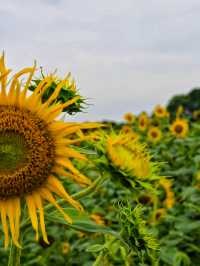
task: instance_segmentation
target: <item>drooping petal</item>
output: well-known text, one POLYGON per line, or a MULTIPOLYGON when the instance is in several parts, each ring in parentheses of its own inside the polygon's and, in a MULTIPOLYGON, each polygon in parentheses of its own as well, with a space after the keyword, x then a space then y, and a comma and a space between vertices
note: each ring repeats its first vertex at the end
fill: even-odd
POLYGON ((26 198, 26 204, 27 202, 29 216, 31 220, 32 226, 36 233, 36 239, 37 241, 39 237, 38 230, 38 223, 37 212, 36 207, 33 196, 32 197, 32 193, 31 195, 27 195, 26 198))
POLYGON ((18 241, 17 235, 16 233, 16 229, 15 218, 16 220, 15 213, 15 208, 13 202, 14 204, 14 199, 8 199, 10 200, 6 200, 4 204, 7 206, 7 210, 8 210, 7 212, 9 220, 10 227, 12 238, 13 241, 16 246, 20 248, 21 247, 18 241))
POLYGON ((52 194, 47 188, 41 188, 40 190, 40 194, 42 198, 53 204, 63 215, 65 219, 68 223, 72 223, 72 220, 63 210, 57 203, 52 194))
POLYGON ((4 244, 5 248, 7 248, 9 243, 9 233, 8 229, 7 216, 6 218, 7 214, 7 209, 5 203, 4 205, 5 201, 0 201, 0 206, 1 218, 2 224, 4 235, 4 244))
POLYGON ((47 186, 50 190, 51 191, 62 197, 73 206, 77 209, 82 211, 83 209, 79 202, 75 201, 66 191, 59 180, 56 178, 52 176, 51 175, 48 179, 47 186))
POLYGON ((45 225, 44 218, 44 211, 41 197, 38 192, 34 192, 33 195, 34 200, 36 207, 37 208, 39 209, 40 225, 42 233, 43 239, 48 245, 49 243, 47 236, 45 225))

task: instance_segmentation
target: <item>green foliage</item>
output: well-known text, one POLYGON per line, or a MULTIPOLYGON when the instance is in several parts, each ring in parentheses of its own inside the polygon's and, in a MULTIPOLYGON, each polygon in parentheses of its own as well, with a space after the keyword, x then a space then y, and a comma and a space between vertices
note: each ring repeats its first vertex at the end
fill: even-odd
POLYGON ((188 94, 176 95, 171 98, 168 103, 167 107, 168 111, 172 114, 172 117, 175 117, 175 114, 179 106, 183 106, 185 112, 191 115, 192 112, 196 110, 200 110, 200 88, 197 87, 197 88, 192 89, 188 94))

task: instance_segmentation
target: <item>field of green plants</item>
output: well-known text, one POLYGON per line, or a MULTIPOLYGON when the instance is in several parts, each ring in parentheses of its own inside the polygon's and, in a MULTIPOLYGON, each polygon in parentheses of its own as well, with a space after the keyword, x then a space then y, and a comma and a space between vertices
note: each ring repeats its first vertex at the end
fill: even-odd
MULTIPOLYGON (((123 116, 123 122, 107 121, 100 123, 67 123, 68 117, 82 111, 88 101, 80 96, 73 81, 68 76, 64 81, 54 76, 33 77, 34 69, 26 69, 15 75, 7 96, 4 89, 8 72, 2 58, 0 64, 0 179, 0 196, 1 218, 0 265, 47 266, 158 266, 200 266, 200 260, 200 89, 194 89, 189 94, 172 97, 167 106, 156 105, 150 114, 141 109, 141 114, 135 115, 130 111, 123 116), (42 147, 37 146, 37 156, 30 155, 27 150, 28 145, 21 140, 31 130, 28 124, 24 134, 20 126, 14 123, 20 119, 23 108, 28 111, 23 111, 23 122, 31 110, 34 114, 31 121, 37 121, 34 117, 41 114, 42 119, 46 121, 44 129, 48 126, 52 130, 56 118, 56 142, 50 145, 62 147, 56 150, 56 165, 50 173, 55 177, 46 185, 45 181, 38 181, 31 171, 27 172, 28 176, 19 177, 19 173, 26 162, 26 158, 33 158, 36 162, 33 169, 39 177, 42 158, 48 161, 47 169, 53 164, 45 157, 40 157, 39 153, 44 154, 42 147), (30 73, 30 77, 19 97, 19 75, 30 73), (34 96, 30 101, 25 101, 25 89, 34 96), (56 115, 62 110, 59 122, 56 115), (21 203, 20 215, 19 211, 18 198, 21 203), (20 189, 18 184, 23 184, 24 190, 20 189), (14 119, 13 110, 17 113, 14 119)), ((35 136, 33 131, 29 136, 35 136)), ((47 157, 53 155, 49 152, 47 157)))

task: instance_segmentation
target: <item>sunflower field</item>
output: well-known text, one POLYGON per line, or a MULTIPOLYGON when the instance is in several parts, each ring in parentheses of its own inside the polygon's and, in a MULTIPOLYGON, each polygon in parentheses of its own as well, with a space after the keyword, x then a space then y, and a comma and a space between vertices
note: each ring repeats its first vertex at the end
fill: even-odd
POLYGON ((0 227, 1 232, 0 247, 0 265, 19 266, 157 266, 200 266, 200 90, 197 88, 187 95, 173 97, 167 106, 156 105, 150 114, 143 110, 138 116, 130 112, 124 115, 123 122, 108 121, 96 122, 69 122, 68 118, 72 115, 82 112, 88 101, 80 95, 70 73, 64 79, 59 77, 55 73, 46 75, 36 73, 36 66, 25 68, 14 74, 10 74, 11 70, 6 67, 4 53, 0 58, 0 214, 1 218, 0 227))

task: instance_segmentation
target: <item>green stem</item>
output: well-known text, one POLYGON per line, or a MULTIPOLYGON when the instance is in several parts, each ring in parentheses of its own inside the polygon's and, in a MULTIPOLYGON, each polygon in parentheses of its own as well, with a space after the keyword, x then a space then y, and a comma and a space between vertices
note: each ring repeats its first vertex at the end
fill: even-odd
POLYGON ((100 253, 93 264, 91 265, 94 266, 100 266, 102 263, 102 261, 104 257, 104 253, 102 250, 100 253))
POLYGON ((20 266, 20 265, 21 249, 14 245, 14 244, 12 240, 10 247, 9 255, 8 266, 20 266))

